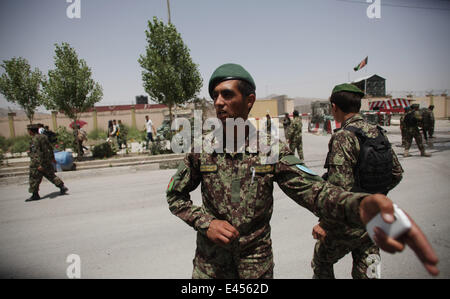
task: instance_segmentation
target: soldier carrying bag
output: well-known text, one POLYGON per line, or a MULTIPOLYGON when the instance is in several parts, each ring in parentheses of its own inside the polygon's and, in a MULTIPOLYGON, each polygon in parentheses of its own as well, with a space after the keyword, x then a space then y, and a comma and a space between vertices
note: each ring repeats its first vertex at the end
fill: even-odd
POLYGON ((379 126, 377 126, 379 133, 376 138, 370 138, 359 128, 349 126, 344 129, 353 132, 358 139, 360 146, 360 151, 357 164, 354 170, 355 180, 355 184, 351 191, 355 192, 380 193, 386 195, 393 180, 392 170, 393 168, 393 156, 390 143, 386 136, 383 133, 384 130, 379 126))

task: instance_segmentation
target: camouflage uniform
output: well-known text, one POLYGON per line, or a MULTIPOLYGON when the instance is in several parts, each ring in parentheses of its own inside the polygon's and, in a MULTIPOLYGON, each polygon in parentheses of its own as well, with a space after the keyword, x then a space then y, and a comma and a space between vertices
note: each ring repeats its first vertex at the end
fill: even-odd
POLYGON ((400 128, 401 132, 402 144, 400 144, 404 147, 406 143, 406 126, 404 122, 404 119, 406 114, 403 114, 400 118, 400 128))
POLYGON ((302 146, 302 119, 299 115, 298 117, 294 117, 289 128, 288 134, 289 144, 290 149, 295 155, 295 150, 297 149, 300 160, 304 161, 304 158, 302 146))
MULTIPOLYGON (((327 234, 324 241, 317 240, 315 247, 312 263, 315 278, 334 278, 333 265, 340 259, 351 251, 353 259, 352 277, 356 279, 368 278, 367 271, 370 266, 373 262, 373 255, 377 256, 379 261, 379 249, 370 239, 363 225, 349 225, 340 223, 324 217, 320 219, 320 226, 325 230, 327 234)), ((329 152, 327 158, 326 168, 328 168, 327 181, 348 191, 353 190, 355 183, 354 170, 357 164, 360 150, 360 145, 358 139, 354 133, 343 129, 349 126, 359 128, 370 138, 374 138, 379 135, 377 127, 366 122, 364 120, 360 114, 356 115, 348 119, 342 124, 342 128, 336 131, 329 143, 329 152)), ((393 150, 392 149, 393 161, 393 180, 389 190, 395 187, 401 181, 403 170, 393 150)))
POLYGON ((31 193, 37 193, 39 190, 39 186, 41 182, 43 177, 45 177, 51 182, 55 185, 60 188, 64 187, 63 181, 58 177, 55 174, 54 168, 52 164, 54 160, 54 156, 53 149, 46 136, 40 134, 36 134, 32 139, 30 145, 30 150, 29 154, 30 158, 29 191, 31 193), (38 168, 40 165, 43 169, 43 171, 39 171, 38 168))
POLYGON ((409 114, 414 114, 414 116, 417 122, 417 124, 412 126, 408 124, 405 124, 406 126, 405 152, 405 156, 409 156, 409 149, 411 146, 413 138, 414 138, 419 149, 422 155, 425 155, 425 148, 423 144, 423 141, 422 136, 419 130, 419 126, 422 126, 422 117, 419 111, 415 111, 413 110, 408 113, 409 114))
POLYGON ((197 246, 194 259, 193 278, 273 278, 273 259, 270 222, 273 210, 273 185, 276 181, 281 189, 296 202, 320 217, 332 218, 339 222, 360 223, 358 208, 360 200, 368 194, 347 192, 326 182, 318 176, 307 172, 309 171, 284 143, 279 143, 279 160, 267 165, 267 157, 246 146, 244 152, 230 153, 221 152, 220 148, 200 153, 188 153, 169 183, 167 191, 167 199, 170 211, 197 230, 197 246), (226 220, 239 231, 239 237, 226 246, 220 246, 209 240, 206 233, 213 219, 226 220), (189 193, 197 188, 201 183, 202 197, 202 206, 193 205, 189 193))
POLYGON ((431 138, 432 138, 434 129, 434 114, 432 110, 428 108, 427 108, 422 111, 423 124, 423 132, 425 140, 428 140, 427 135, 431 138))

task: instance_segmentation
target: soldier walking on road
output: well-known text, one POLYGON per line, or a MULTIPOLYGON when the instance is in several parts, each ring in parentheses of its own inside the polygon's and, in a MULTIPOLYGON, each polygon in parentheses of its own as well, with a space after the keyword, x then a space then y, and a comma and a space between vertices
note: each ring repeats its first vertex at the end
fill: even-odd
POLYGON ((433 113, 434 105, 430 105, 430 106, 422 111, 422 115, 423 121, 422 119, 423 127, 423 132, 424 138, 426 141, 429 147, 432 147, 432 143, 430 139, 432 138, 434 129, 434 115, 433 113))
POLYGON ((404 113, 400 118, 400 124, 401 136, 402 142, 401 146, 404 147, 405 147, 406 143, 406 126, 404 120, 406 115, 410 110, 411 108, 408 106, 404 108, 404 113))
POLYGON ((411 109, 406 115, 404 120, 406 128, 406 135, 404 157, 410 157, 409 150, 412 143, 412 139, 414 138, 421 153, 421 156, 429 157, 432 155, 425 152, 425 148, 423 144, 422 137, 419 130, 419 125, 422 125, 422 118, 418 110, 419 106, 418 104, 411 105, 411 109))
MULTIPOLYGON (((379 212, 383 215, 383 220, 390 223, 394 220, 393 211, 393 204, 386 196, 379 194, 351 193, 326 182, 309 170, 289 149, 285 143, 271 143, 271 152, 278 150, 278 159, 272 160, 258 148, 253 148, 252 133, 256 131, 249 121, 239 136, 246 136, 245 143, 237 144, 236 140, 229 140, 212 144, 210 150, 195 152, 195 147, 187 154, 167 187, 167 199, 170 211, 197 231, 197 246, 193 263, 192 278, 273 278, 273 259, 270 222, 273 209, 273 183, 277 182, 284 193, 319 217, 333 219, 339 223, 358 225, 366 223, 379 212), (190 198, 190 192, 196 189, 201 184, 202 206, 194 205, 190 198)), ((215 70, 209 81, 209 92, 214 102, 217 117, 222 125, 223 131, 210 133, 213 139, 226 135, 227 123, 246 121, 256 98, 254 81, 251 76, 242 66, 234 64, 225 64, 215 70)), ((404 249, 404 242, 408 243, 417 254, 430 274, 437 275, 439 271, 436 266, 437 258, 431 246, 416 224, 412 220, 413 226, 400 241, 392 239, 379 230, 375 230, 377 243, 383 249, 393 253, 404 249)), ((236 124, 227 129, 236 131, 236 124)))
POLYGON ((297 150, 299 158, 299 159, 303 161, 304 159, 302 143, 302 119, 297 110, 294 110, 293 115, 293 119, 290 126, 288 133, 289 146, 291 151, 295 154, 295 150, 297 150))
POLYGON ((40 200, 39 187, 43 177, 45 177, 56 186, 60 189, 60 195, 65 194, 68 190, 61 179, 55 175, 54 166, 53 168, 54 156, 53 149, 45 135, 38 134, 38 127, 35 125, 27 125, 28 133, 32 136, 29 153, 30 159, 29 191, 33 195, 25 201, 40 200))
MULTIPOLYGON (((329 149, 325 166, 327 170, 325 177, 328 182, 349 191, 386 194, 400 182, 403 170, 382 129, 365 121, 359 113, 361 106, 361 99, 365 94, 352 84, 340 84, 334 88, 330 99, 333 118, 342 124, 341 128, 336 130, 329 143, 329 149), (364 155, 372 148, 378 148, 373 153, 377 155, 364 155), (360 168, 372 163, 377 167, 360 168), (371 142, 373 147, 367 147, 368 142, 371 142)), ((321 218, 319 223, 313 229, 313 237, 318 240, 315 246, 312 264, 315 279, 333 279, 334 275, 333 265, 351 251, 353 259, 352 277, 355 279, 376 278, 379 273, 372 273, 371 263, 380 261, 379 249, 371 240, 363 225, 350 225, 340 224, 330 218, 321 218)))

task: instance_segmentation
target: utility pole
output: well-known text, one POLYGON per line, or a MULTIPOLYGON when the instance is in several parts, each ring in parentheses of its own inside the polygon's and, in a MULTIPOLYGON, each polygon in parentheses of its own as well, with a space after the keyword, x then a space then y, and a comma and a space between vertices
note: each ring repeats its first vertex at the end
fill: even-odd
POLYGON ((168 17, 168 23, 171 24, 171 20, 170 7, 170 2, 171 1, 167 0, 168 17))

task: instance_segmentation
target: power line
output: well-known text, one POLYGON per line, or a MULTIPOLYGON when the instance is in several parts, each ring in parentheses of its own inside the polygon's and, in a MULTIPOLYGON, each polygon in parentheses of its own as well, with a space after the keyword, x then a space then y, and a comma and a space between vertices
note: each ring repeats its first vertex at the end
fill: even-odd
MULTIPOLYGON (((450 8, 436 7, 432 7, 414 6, 397 4, 385 3, 384 2, 380 3, 381 6, 385 6, 403 8, 422 9, 432 10, 445 11, 450 11, 450 8)), ((334 0, 337 1, 350 3, 359 4, 369 5, 372 4, 365 1, 349 0, 348 0, 334 0)), ((444 2, 449 2, 448 0, 444 2)), ((439 1, 443 1, 445 0, 441 0, 439 1)))

